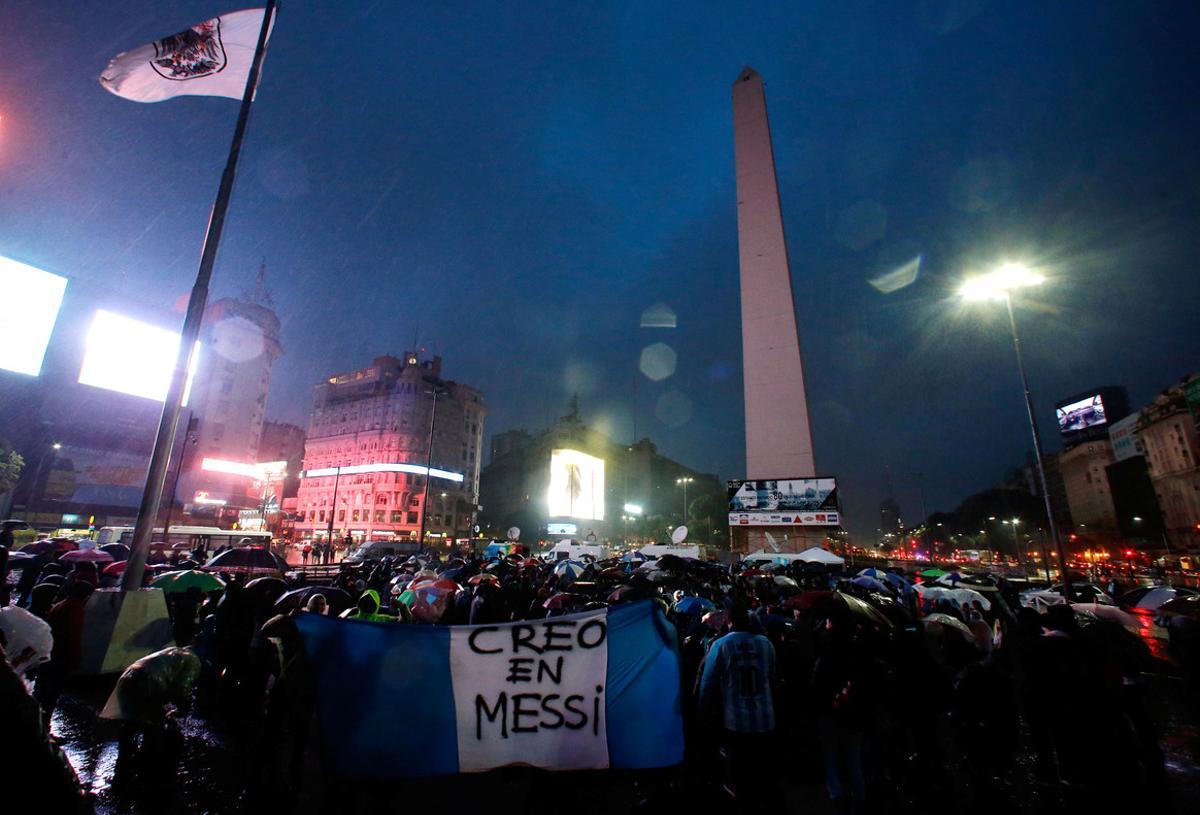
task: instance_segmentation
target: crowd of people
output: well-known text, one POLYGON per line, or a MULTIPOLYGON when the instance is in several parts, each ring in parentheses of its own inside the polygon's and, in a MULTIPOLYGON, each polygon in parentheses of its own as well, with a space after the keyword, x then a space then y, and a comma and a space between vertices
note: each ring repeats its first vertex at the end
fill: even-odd
MULTIPOLYGON (((1058 605, 1041 613, 1021 606, 1016 589, 998 576, 953 574, 924 579, 886 570, 851 571, 812 563, 723 565, 667 555, 650 561, 635 552, 605 560, 549 562, 521 555, 388 558, 345 567, 325 586, 304 586, 250 569, 218 575, 186 569, 199 564, 184 554, 178 588, 166 594, 175 646, 141 659, 124 672, 101 716, 123 722, 116 784, 169 779, 182 742, 175 719, 183 713, 258 722, 257 762, 248 790, 283 805, 303 787, 302 769, 313 746, 315 694, 294 615, 310 613, 405 625, 489 624, 550 617, 643 600, 657 603, 677 633, 686 760, 646 794, 705 804, 724 794, 744 811, 783 810, 787 781, 809 772, 821 780, 836 812, 913 811, 932 801, 965 801, 989 811, 1013 811, 1033 797, 1072 811, 1123 800, 1166 804, 1163 758, 1145 699, 1144 675, 1163 669, 1137 637, 1117 624, 1058 605), (1033 757, 1028 773, 1017 772, 1021 756, 1033 757)), ((5 710, 20 710, 24 739, 39 741, 24 763, 59 790, 69 777, 46 735, 49 717, 80 659, 84 606, 98 582, 94 563, 63 564, 51 556, 23 571, 4 601, 47 623, 54 648, 43 663, 10 649, 3 684, 5 710)), ((1 738, 11 759, 16 741, 1 738)))

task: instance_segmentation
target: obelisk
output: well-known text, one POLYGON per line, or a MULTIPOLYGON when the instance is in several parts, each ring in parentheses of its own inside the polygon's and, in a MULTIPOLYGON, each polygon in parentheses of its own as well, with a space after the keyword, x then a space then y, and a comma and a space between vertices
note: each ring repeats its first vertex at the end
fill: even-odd
POLYGON ((734 123, 746 438, 746 479, 778 479, 812 477, 816 475, 793 293, 762 77, 747 65, 739 75, 732 88, 734 123))

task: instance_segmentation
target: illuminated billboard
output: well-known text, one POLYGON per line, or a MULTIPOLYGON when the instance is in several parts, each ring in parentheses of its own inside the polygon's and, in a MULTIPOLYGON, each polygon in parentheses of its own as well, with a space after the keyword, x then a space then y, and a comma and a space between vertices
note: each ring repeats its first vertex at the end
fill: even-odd
POLYGON ((4 318, 0 322, 0 369, 33 376, 39 375, 47 346, 59 312, 67 283, 66 279, 0 255, 0 301, 5 304, 4 318))
POLYGON ((552 450, 550 468, 550 480, 548 494, 548 512, 550 517, 604 520, 604 461, 600 459, 575 450, 567 449, 552 450))
MULTIPOLYGON (((160 401, 165 400, 181 339, 178 333, 104 310, 97 310, 87 335, 85 355, 78 379, 79 383, 127 394, 160 401)), ((198 342, 191 361, 183 402, 187 403, 200 352, 198 342)))
POLYGON ((750 480, 726 482, 730 526, 775 526, 798 525, 835 526, 841 524, 835 478, 811 478, 807 479, 750 480))
POLYGON ((1060 433, 1067 434, 1108 423, 1105 406, 1101 395, 1098 393, 1056 408, 1056 414, 1060 433))

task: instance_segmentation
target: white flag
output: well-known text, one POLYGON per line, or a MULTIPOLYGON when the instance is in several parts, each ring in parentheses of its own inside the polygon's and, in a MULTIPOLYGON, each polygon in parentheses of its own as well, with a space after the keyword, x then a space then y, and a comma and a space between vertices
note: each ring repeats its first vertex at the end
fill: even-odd
POLYGON ((242 98, 252 64, 265 10, 260 8, 237 11, 208 20, 176 34, 142 47, 116 55, 99 77, 101 85, 116 95, 138 102, 155 102, 183 95, 221 96, 236 99, 242 98))

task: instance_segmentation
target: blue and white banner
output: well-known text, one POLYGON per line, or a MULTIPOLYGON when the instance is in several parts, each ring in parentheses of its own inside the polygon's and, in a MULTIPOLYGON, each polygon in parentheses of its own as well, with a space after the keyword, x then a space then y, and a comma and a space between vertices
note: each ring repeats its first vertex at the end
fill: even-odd
POLYGON ((574 615, 486 626, 425 626, 349 621, 302 613, 296 618, 316 680, 323 752, 329 772, 348 778, 391 778, 484 771, 508 765, 523 765, 555 770, 662 767, 680 763, 683 753, 680 671, 674 630, 651 600, 574 615))

